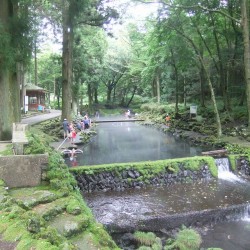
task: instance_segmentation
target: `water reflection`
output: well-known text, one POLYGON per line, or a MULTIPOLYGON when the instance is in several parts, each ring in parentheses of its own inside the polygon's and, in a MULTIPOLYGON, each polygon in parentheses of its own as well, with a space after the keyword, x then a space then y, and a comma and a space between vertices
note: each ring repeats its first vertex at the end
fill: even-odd
POLYGON ((164 133, 153 128, 143 126, 133 122, 114 122, 112 123, 107 123, 99 124, 96 129, 97 131, 97 136, 93 138, 89 144, 83 147, 83 154, 77 156, 78 165, 90 165, 123 162, 132 162, 165 159, 184 157, 200 155, 203 150, 199 147, 191 147, 188 143, 176 138, 171 135, 164 134, 164 133))

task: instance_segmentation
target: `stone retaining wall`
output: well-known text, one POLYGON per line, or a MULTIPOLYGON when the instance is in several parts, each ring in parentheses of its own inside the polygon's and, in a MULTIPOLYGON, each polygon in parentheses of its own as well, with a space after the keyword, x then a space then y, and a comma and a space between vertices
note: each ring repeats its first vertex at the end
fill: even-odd
MULTIPOLYGON (((121 165, 107 165, 91 167, 83 167, 80 171, 76 168, 70 170, 73 174, 77 181, 80 189, 85 192, 102 191, 114 190, 117 191, 122 191, 129 188, 141 188, 150 185, 163 185, 167 186, 176 183, 193 182, 191 181, 213 178, 211 174, 209 166, 214 163, 214 159, 210 157, 210 162, 205 159, 209 158, 196 157, 196 162, 193 161, 194 157, 191 157, 184 160, 176 159, 176 163, 178 166, 178 171, 171 171, 171 165, 174 161, 173 159, 170 163, 168 160, 164 161, 162 169, 157 174, 154 170, 158 165, 157 161, 149 163, 130 163, 121 165), (188 169, 188 165, 197 164, 197 161, 200 166, 198 170, 192 170, 188 169)), ((250 171, 249 162, 247 157, 239 157, 236 161, 236 171, 242 175, 250 175, 250 171)))
POLYGON ((124 169, 119 172, 117 169, 111 170, 104 170, 94 174, 90 174, 86 171, 85 173, 79 173, 72 171, 78 183, 80 189, 85 192, 102 191, 106 191, 111 190, 120 191, 124 190, 128 188, 141 188, 147 185, 170 185, 176 183, 190 182, 203 179, 212 178, 208 165, 204 164, 198 171, 194 171, 183 169, 180 165, 180 170, 177 174, 167 168, 163 171, 157 174, 155 174, 150 170, 147 171, 147 176, 153 176, 147 179, 141 172, 137 170, 132 168, 128 169, 124 169))
POLYGON ((42 180, 42 172, 46 169, 48 162, 48 154, 41 154, 39 155, 18 155, 4 156, 0 157, 0 178, 5 182, 6 186, 10 188, 19 187, 28 187, 40 185, 42 180))

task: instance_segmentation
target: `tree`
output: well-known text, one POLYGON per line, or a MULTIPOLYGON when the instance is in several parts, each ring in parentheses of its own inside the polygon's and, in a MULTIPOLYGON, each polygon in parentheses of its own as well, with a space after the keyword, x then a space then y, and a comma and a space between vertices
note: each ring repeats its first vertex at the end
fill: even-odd
MULTIPOLYGON (((12 123, 19 122, 21 118, 20 103, 20 83, 17 81, 17 64, 19 64, 19 69, 27 64, 31 54, 30 41, 31 21, 28 9, 28 2, 24 1, 16 1, 14 2, 6 0, 1 0, 0 3, 1 8, 0 9, 0 110, 5 111, 0 113, 0 140, 8 140, 12 138, 12 123)), ((18 79, 21 79, 20 75, 18 79)))
POLYGON ((248 129, 250 133, 250 50, 249 31, 249 2, 246 0, 242 0, 241 4, 242 18, 243 37, 244 39, 244 59, 245 79, 247 88, 246 94, 247 98, 248 116, 248 129))

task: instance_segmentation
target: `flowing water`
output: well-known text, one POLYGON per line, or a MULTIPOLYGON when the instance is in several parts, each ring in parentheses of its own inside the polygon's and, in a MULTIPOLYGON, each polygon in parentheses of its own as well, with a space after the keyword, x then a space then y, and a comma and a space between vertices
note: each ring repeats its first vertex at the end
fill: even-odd
MULTIPOLYGON (((97 220, 102 223, 108 228, 115 228, 119 230, 131 230, 131 227, 139 228, 140 224, 146 224, 148 219, 151 223, 152 229, 155 228, 155 218, 161 218, 157 221, 158 231, 164 230, 163 219, 170 216, 186 214, 189 216, 192 211, 215 211, 220 217, 220 209, 233 207, 238 205, 242 205, 241 209, 229 213, 224 221, 213 219, 215 223, 211 224, 208 220, 208 225, 201 230, 201 234, 203 239, 202 247, 206 248, 211 247, 220 247, 226 250, 250 250, 250 239, 245 236, 249 233, 250 225, 248 203, 250 203, 250 183, 229 172, 229 163, 227 158, 221 159, 216 159, 219 173, 219 179, 214 180, 206 180, 193 183, 177 184, 166 187, 149 187, 137 190, 133 189, 120 192, 96 192, 83 195, 88 204, 92 209, 97 220), (236 244, 239 248, 234 248, 236 244)), ((134 249, 130 246, 123 249, 134 249)))

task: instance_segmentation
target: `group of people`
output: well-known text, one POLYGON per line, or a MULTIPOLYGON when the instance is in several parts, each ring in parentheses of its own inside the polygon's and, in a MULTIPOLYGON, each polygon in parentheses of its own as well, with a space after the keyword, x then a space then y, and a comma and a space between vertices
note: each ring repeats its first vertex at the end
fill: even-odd
POLYGON ((89 129, 91 125, 91 120, 88 116, 87 113, 82 119, 76 122, 76 124, 75 124, 72 122, 67 122, 69 121, 65 118, 62 125, 63 126, 64 134, 64 139, 68 138, 71 139, 71 143, 73 144, 75 140, 77 134, 77 130, 81 131, 87 129, 89 129))
POLYGON ((76 125, 78 130, 81 131, 87 129, 89 129, 91 125, 91 120, 88 116, 87 114, 82 118, 84 119, 80 119, 77 123, 76 125))
POLYGON ((73 122, 67 122, 69 121, 65 118, 63 122, 64 138, 65 140, 66 138, 70 139, 72 144, 74 143, 77 133, 75 128, 73 122))

